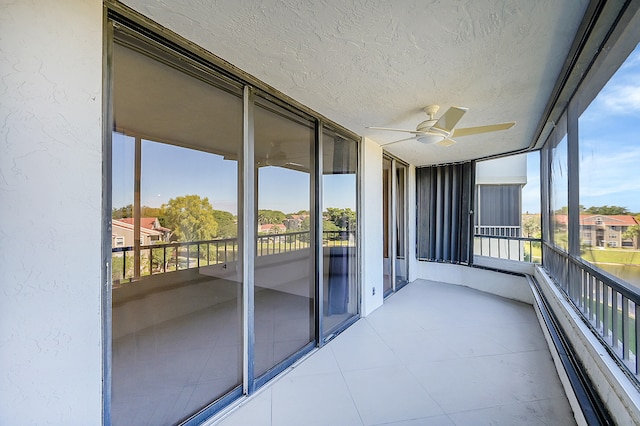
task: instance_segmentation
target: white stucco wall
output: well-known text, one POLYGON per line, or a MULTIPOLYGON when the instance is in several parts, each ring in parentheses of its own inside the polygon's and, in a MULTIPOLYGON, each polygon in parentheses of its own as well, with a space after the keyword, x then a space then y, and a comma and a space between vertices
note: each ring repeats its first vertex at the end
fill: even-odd
POLYGON ((382 196, 383 192, 382 160, 383 152, 380 146, 368 138, 363 138, 363 158, 361 196, 362 201, 361 208, 362 233, 360 242, 362 249, 361 267, 362 297, 362 315, 366 316, 382 305, 383 301, 383 204, 382 196), (375 287, 375 295, 372 293, 375 287))
POLYGON ((444 263, 418 261, 416 268, 416 278, 442 282, 469 287, 482 291, 529 304, 533 304, 533 296, 527 280, 525 277, 503 273, 461 265, 444 263))
POLYGON ((100 280, 102 154, 101 150, 102 78, 102 2, 98 0, 22 0, 0 3, 0 412, 0 425, 89 425, 101 423, 102 372, 100 280))

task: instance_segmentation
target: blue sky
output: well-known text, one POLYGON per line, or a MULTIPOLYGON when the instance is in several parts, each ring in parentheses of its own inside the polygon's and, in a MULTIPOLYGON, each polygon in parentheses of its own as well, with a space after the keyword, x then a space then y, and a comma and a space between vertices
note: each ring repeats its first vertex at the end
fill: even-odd
MULTIPOLYGON (((640 213, 640 180, 637 172, 640 167, 640 44, 632 53, 579 118, 580 180, 580 203, 586 207, 608 205, 622 206, 634 213, 640 213)), ((539 154, 528 154, 528 183, 523 190, 523 212, 539 212, 539 154)), ((559 195, 566 198, 566 191, 562 191, 559 195)))
POLYGON ((540 170, 539 161, 539 152, 535 152, 527 154, 527 183, 524 187, 522 193, 522 213, 539 213, 541 209, 540 204, 540 199, 539 168, 540 170))
MULTIPOLYGON (((166 144, 143 141, 142 154, 141 205, 157 207, 178 196, 196 194, 209 199, 215 209, 228 211, 237 215, 237 163, 216 155, 166 144)), ((310 209, 309 174, 278 167, 261 167, 259 171, 259 191, 258 208, 276 210, 290 213, 310 209)), ((117 134, 113 134, 113 206, 117 208, 133 203, 134 156, 134 142, 132 138, 117 134)), ((325 207, 355 208, 355 188, 356 184, 354 175, 328 175, 323 178, 325 207)))
POLYGON ((640 212, 640 179, 638 179, 638 168, 640 168, 640 46, 639 44, 579 119, 581 184, 580 189, 580 204, 588 207, 594 205, 617 205, 626 207, 633 212, 640 212))

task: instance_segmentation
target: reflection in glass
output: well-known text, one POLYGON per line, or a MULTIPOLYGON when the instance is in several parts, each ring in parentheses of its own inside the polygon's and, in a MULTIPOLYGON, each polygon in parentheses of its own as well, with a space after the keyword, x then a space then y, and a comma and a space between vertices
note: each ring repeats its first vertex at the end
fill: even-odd
POLYGON ((390 226, 392 210, 391 201, 391 176, 392 163, 391 159, 387 157, 383 157, 383 244, 383 293, 385 297, 392 292, 393 288, 391 261, 391 239, 392 239, 390 226))
POLYGON ((229 87, 223 90, 208 83, 204 77, 197 79, 138 52, 115 44, 113 58, 113 77, 114 133, 112 137, 113 272, 112 307, 112 420, 114 425, 147 424, 173 424, 188 417, 240 385, 242 380, 241 311, 242 277, 237 270, 237 161, 242 144, 242 102, 239 91, 229 87))
POLYGON ((540 179, 539 175, 540 167, 538 151, 525 154, 521 154, 478 162, 476 170, 476 187, 474 217, 475 225, 474 254, 512 260, 541 263, 541 248, 540 179))
POLYGON ((395 201, 396 215, 396 266, 395 270, 396 280, 396 290, 408 283, 408 265, 406 257, 406 207, 405 203, 406 191, 406 166, 396 161, 396 197, 395 201))
POLYGON ((565 135, 559 143, 552 150, 551 155, 550 192, 551 218, 550 216, 552 239, 553 243, 558 247, 566 251, 568 250, 568 177, 567 136, 565 135))
MULTIPOLYGON (((523 237, 542 240, 541 209, 540 172, 540 152, 536 151, 527 153, 527 182, 523 188, 522 193, 522 233, 523 237)), ((540 241, 530 241, 525 246, 525 261, 529 261, 533 263, 542 263, 542 249, 540 241)))
POLYGON ((297 116, 265 100, 257 100, 254 114, 255 152, 257 172, 257 240, 255 264, 255 348, 254 373, 257 378, 304 347, 315 339, 314 305, 315 299, 312 244, 310 232, 310 175, 311 155, 314 138, 314 127, 312 122, 297 116))
POLYGON ((631 94, 640 92, 640 46, 635 49, 582 114, 579 119, 580 179, 580 241, 582 258, 600 268, 628 282, 640 287, 640 188, 636 183, 637 170, 640 163, 640 109, 633 103, 631 94))
POLYGON ((328 130, 324 130, 323 137, 322 213, 323 217, 323 282, 324 308, 323 317, 324 337, 328 336, 344 322, 358 313, 358 297, 356 276, 356 246, 357 236, 356 209, 357 193, 356 189, 357 177, 357 145, 355 141, 348 140, 328 130))

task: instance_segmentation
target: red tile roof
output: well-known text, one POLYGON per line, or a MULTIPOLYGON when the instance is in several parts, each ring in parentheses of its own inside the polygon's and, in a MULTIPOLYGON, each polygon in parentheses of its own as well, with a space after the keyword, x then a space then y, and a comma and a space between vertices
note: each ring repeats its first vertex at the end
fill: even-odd
MULTIPOLYGON (((159 228, 155 226, 157 219, 158 218, 152 217, 142 217, 144 218, 140 218, 140 224, 141 228, 152 229, 157 229, 159 228)), ((134 218, 123 218, 118 220, 126 223, 133 224, 134 220, 134 218)))
POLYGON ((637 224, 637 223, 634 217, 630 215, 581 215, 581 224, 595 224, 597 218, 601 219, 603 224, 613 226, 632 226, 637 224))
MULTIPOLYGON (((118 220, 113 218, 112 223, 113 228, 117 228, 126 229, 133 231, 133 225, 132 221, 127 221, 123 219, 118 220)), ((162 229, 157 229, 141 227, 140 233, 146 235, 162 235, 162 229)))
MULTIPOLYGON (((614 226, 632 226, 638 224, 634 217, 630 215, 590 215, 584 214, 580 216, 580 225, 595 225, 596 219, 600 218, 603 225, 614 226)), ((557 223, 566 225, 568 220, 568 215, 564 214, 553 215, 553 217, 557 223)))
POLYGON ((270 230, 274 228, 277 228, 283 231, 287 230, 286 229, 286 226, 283 224, 265 224, 259 226, 259 232, 265 232, 270 230))

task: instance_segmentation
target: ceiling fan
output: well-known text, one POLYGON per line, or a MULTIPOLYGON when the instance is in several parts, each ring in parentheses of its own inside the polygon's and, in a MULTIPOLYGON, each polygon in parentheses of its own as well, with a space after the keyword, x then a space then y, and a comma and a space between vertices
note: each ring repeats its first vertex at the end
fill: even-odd
POLYGON ((288 153, 283 150, 281 142, 271 142, 269 150, 263 158, 257 158, 257 167, 271 166, 276 167, 283 167, 298 170, 305 170, 305 166, 300 159, 292 158, 290 157, 295 153, 290 152, 288 153))
POLYGON ((410 130, 380 127, 366 127, 371 129, 411 133, 413 136, 380 145, 383 146, 415 139, 422 143, 429 144, 436 144, 442 146, 450 146, 457 142, 451 138, 498 131, 506 130, 514 126, 516 122, 510 122, 481 126, 456 129, 455 126, 462 117, 468 110, 468 108, 462 107, 450 107, 439 119, 435 119, 435 115, 439 109, 439 105, 429 105, 422 109, 427 114, 428 119, 420 123, 415 130, 410 130))

